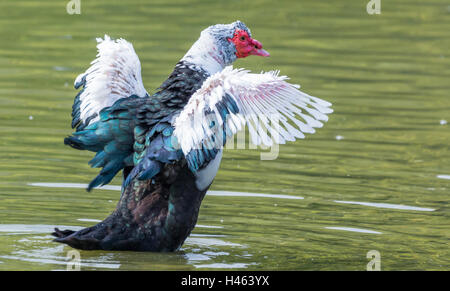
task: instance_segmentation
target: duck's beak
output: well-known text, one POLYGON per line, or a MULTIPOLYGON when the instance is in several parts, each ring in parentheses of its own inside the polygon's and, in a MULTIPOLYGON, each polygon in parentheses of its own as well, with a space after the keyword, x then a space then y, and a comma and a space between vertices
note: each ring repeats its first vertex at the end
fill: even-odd
POLYGON ((253 49, 249 52, 250 55, 254 55, 266 57, 270 56, 270 55, 266 50, 262 49, 262 44, 258 41, 255 39, 251 39, 251 44, 253 45, 253 49))

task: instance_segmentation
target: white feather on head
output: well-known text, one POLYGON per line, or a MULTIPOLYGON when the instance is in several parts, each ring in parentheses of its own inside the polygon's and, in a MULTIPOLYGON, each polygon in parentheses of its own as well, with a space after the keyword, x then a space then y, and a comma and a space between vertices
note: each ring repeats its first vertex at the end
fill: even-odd
POLYGON ((231 65, 236 59, 236 49, 234 44, 227 39, 234 37, 233 36, 237 29, 244 30, 251 36, 250 30, 240 21, 236 21, 229 24, 219 24, 213 25, 203 30, 200 35, 199 39, 195 42, 182 59, 187 62, 191 63, 202 68, 211 75, 223 70, 226 66, 231 65))

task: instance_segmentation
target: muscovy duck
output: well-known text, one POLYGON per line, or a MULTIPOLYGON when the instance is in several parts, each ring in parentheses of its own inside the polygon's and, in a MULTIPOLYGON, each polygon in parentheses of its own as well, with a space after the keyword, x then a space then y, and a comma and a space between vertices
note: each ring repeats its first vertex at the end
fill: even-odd
POLYGON ((279 76, 277 71, 256 74, 240 69, 232 69, 231 64, 238 58, 244 58, 251 55, 269 56, 260 42, 252 38, 250 30, 240 20, 230 24, 213 25, 202 31, 200 37, 177 64, 168 78, 153 95, 148 94, 142 83, 140 62, 131 44, 122 39, 114 40, 107 36, 97 40, 98 55, 86 72, 75 78, 75 89, 82 88, 74 101, 72 113, 72 126, 75 130, 72 136, 65 138, 64 143, 76 149, 96 152, 95 157, 88 163, 95 168, 102 168, 97 177, 90 182, 87 190, 109 183, 119 171, 123 169, 123 181, 120 199, 114 212, 103 221, 94 226, 77 231, 55 229, 54 241, 67 244, 78 249, 130 250, 141 251, 174 251, 180 248, 195 226, 202 200, 217 173, 222 157, 222 149, 225 142, 244 126, 248 126, 252 141, 256 145, 263 144, 269 146, 275 142, 280 144, 304 137, 304 133, 314 133, 315 128, 322 127, 332 109, 330 103, 299 91, 299 86, 288 83, 285 76, 279 76), (270 118, 277 115, 277 120, 270 118))

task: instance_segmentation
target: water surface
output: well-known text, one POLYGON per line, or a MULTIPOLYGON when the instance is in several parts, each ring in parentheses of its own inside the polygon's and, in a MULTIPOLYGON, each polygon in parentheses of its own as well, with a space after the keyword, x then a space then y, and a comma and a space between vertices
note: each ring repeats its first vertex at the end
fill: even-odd
POLYGON ((71 87, 75 77, 85 70, 95 55, 95 38, 106 33, 116 38, 122 37, 132 42, 141 60, 143 77, 147 90, 152 91, 161 83, 199 35, 200 30, 212 24, 242 20, 251 28, 253 34, 271 54, 270 58, 250 58, 236 62, 236 66, 256 71, 278 69, 306 92, 332 102, 335 111, 326 126, 304 140, 280 146, 279 159, 261 162, 259 150, 226 150, 219 173, 201 208, 197 226, 180 251, 168 254, 95 251, 81 251, 81 269, 132 270, 206 270, 210 269, 283 270, 366 270, 366 253, 371 250, 380 251, 383 270, 450 270, 449 248, 450 130, 447 122, 450 118, 450 12, 448 0, 412 1, 402 0, 382 1, 382 15, 367 15, 365 7, 368 1, 205 1, 82 1, 82 15, 68 15, 65 9, 66 1, 41 1, 1 0, 0 8, 0 270, 65 270, 70 247, 54 243, 49 234, 55 226, 74 229, 89 226, 106 217, 114 208, 119 197, 117 177, 109 186, 87 193, 79 184, 87 184, 97 173, 86 164, 93 154, 74 150, 63 145, 62 139, 70 133, 70 111, 76 91, 71 87))

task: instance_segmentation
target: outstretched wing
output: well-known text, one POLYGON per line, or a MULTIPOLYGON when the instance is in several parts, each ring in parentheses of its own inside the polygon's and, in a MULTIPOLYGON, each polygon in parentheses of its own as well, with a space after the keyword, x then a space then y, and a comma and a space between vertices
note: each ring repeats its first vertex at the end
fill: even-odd
POLYGON ((327 114, 332 113, 331 103, 301 92, 298 85, 293 85, 287 82, 287 76, 279 76, 277 72, 269 72, 258 74, 254 74, 241 69, 234 69, 230 66, 210 77, 205 81, 200 89, 193 94, 188 103, 174 120, 174 133, 191 169, 195 171, 202 166, 205 155, 213 149, 221 148, 226 143, 226 138, 231 136, 241 129, 244 125, 248 126, 252 142, 256 145, 263 144, 270 147, 274 142, 281 144, 300 138, 305 138, 304 133, 314 133, 315 129, 323 126, 322 121, 328 121, 327 114))
POLYGON ((72 127, 81 130, 90 124, 98 120, 100 112, 103 108, 113 105, 117 100, 134 95, 140 97, 144 97, 148 95, 142 83, 141 70, 141 65, 138 57, 132 45, 124 39, 112 40, 109 36, 105 35, 104 39, 97 38, 98 46, 97 44, 98 53, 95 59, 87 70, 76 78, 74 85, 76 89, 84 87, 75 98, 72 113, 72 127))
POLYGON ((104 39, 98 39, 98 53, 96 58, 85 72, 77 77, 74 88, 84 87, 75 98, 72 113, 72 128, 76 128, 76 132, 71 136, 65 138, 64 143, 76 149, 96 152, 95 157, 88 163, 93 167, 103 168, 98 175, 89 185, 88 190, 101 185, 109 183, 120 170, 128 166, 133 166, 133 151, 135 118, 138 110, 145 102, 148 96, 142 82, 140 62, 131 44, 123 39, 113 40, 106 34, 104 39))

